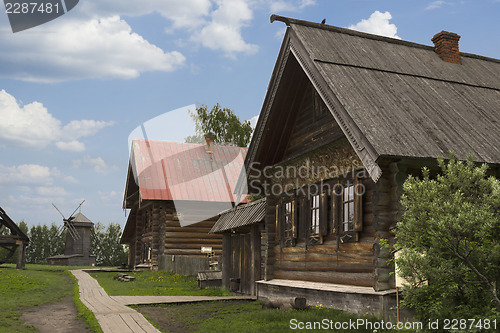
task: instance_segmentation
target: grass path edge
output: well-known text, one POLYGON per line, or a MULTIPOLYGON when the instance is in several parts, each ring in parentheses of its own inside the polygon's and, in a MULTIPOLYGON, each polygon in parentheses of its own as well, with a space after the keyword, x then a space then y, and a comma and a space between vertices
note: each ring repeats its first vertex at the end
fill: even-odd
POLYGON ((69 270, 65 272, 67 272, 74 283, 73 292, 73 301, 77 309, 78 313, 78 317, 83 318, 86 327, 93 332, 98 333, 103 333, 103 331, 99 324, 97 319, 92 311, 91 311, 84 305, 80 299, 78 280, 69 270))

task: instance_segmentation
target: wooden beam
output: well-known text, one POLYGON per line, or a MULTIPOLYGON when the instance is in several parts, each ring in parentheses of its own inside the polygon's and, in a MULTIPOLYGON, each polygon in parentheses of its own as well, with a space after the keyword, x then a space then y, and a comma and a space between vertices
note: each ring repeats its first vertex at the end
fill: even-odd
POLYGON ((227 232, 223 234, 223 238, 222 261, 222 286, 228 289, 230 288, 230 275, 232 270, 231 253, 232 255, 231 246, 231 232, 227 232))
POLYGON ((252 269, 251 276, 251 283, 250 287, 251 295, 256 295, 256 281, 260 280, 261 270, 261 235, 259 229, 259 224, 253 224, 251 227, 251 265, 252 269))

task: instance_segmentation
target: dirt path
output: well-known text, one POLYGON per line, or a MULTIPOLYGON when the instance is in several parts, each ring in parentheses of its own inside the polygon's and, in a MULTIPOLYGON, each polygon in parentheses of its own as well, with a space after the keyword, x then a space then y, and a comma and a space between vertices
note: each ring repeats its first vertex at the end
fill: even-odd
POLYGON ((81 319, 77 318, 78 313, 71 297, 68 297, 60 302, 35 307, 26 309, 20 319, 24 320, 26 324, 34 326, 39 329, 40 333, 70 333, 91 332, 85 328, 85 322, 81 319))

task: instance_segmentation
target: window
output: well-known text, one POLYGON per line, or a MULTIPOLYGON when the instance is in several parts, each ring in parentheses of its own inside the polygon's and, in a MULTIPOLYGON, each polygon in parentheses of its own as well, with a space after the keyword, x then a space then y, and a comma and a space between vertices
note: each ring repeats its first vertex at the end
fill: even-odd
POLYGON ((342 231, 346 232, 354 230, 354 186, 351 182, 347 182, 343 190, 342 201, 342 231))
POLYGON ((333 222, 331 231, 339 236, 342 243, 347 242, 359 241, 359 234, 363 229, 362 197, 365 189, 361 180, 356 177, 355 179, 341 180, 334 186, 334 190, 332 193, 332 218, 333 222))
POLYGON ((293 202, 286 202, 284 206, 284 228, 285 246, 293 246, 294 232, 294 214, 293 210, 294 210, 293 202))
POLYGON ((320 224, 320 195, 313 195, 310 202, 311 204, 310 210, 311 212, 311 220, 310 231, 311 235, 314 235, 319 234, 320 224))

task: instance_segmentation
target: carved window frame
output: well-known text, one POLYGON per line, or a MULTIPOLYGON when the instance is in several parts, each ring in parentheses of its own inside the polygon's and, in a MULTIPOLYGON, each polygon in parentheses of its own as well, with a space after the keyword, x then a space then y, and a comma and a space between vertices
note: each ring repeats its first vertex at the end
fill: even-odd
POLYGON ((297 201, 295 197, 282 197, 275 207, 276 223, 276 240, 280 245, 280 247, 291 247, 295 246, 297 238, 297 201))
POLYGON ((355 242, 359 241, 359 235, 363 228, 363 210, 362 206, 364 191, 364 186, 361 179, 357 177, 351 178, 338 179, 332 192, 332 207, 331 232, 339 237, 341 243, 355 242))

